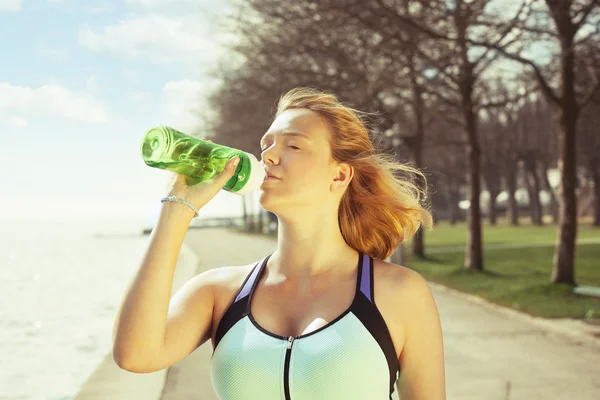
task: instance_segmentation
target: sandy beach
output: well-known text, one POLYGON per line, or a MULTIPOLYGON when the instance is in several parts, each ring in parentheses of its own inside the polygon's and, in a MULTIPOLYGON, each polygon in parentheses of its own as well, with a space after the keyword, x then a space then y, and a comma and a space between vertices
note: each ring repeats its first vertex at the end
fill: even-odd
MULTIPOLYGON (((447 400, 483 399, 488 400, 548 400, 597 399, 600 392, 600 367, 597 361, 600 357, 600 345, 589 340, 577 340, 577 336, 560 334, 560 330, 550 328, 549 323, 541 324, 527 317, 508 312, 498 307, 473 300, 435 285, 431 285, 441 317, 444 335, 447 400)), ((104 371, 87 384, 87 391, 82 391, 76 400, 101 399, 158 399, 162 400, 217 399, 211 384, 209 370, 212 346, 209 340, 185 359, 167 370, 145 375, 133 374, 121 370, 109 359, 105 360, 104 371), (105 392, 112 387, 111 395, 105 392)), ((186 235, 184 257, 197 259, 194 266, 181 267, 180 278, 192 276, 204 270, 229 265, 242 265, 257 261, 275 249, 275 239, 254 235, 247 235, 224 229, 190 229, 186 235)))

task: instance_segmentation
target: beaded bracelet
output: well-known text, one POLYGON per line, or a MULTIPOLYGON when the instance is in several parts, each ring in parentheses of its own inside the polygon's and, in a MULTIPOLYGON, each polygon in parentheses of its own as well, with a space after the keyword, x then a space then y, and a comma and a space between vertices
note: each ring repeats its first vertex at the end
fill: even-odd
POLYGON ((175 196, 169 196, 161 199, 161 203, 165 201, 173 201, 178 202, 182 204, 184 204, 188 206, 193 210, 195 214, 193 218, 194 218, 198 217, 198 212, 199 210, 193 206, 193 205, 186 201, 175 196))

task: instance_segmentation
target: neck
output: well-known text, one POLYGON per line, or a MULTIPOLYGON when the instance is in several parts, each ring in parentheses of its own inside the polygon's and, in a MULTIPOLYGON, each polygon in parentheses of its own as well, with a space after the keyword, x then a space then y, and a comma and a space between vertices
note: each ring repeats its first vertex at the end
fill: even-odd
POLYGON ((359 253, 348 245, 343 238, 340 230, 336 213, 328 213, 331 217, 315 216, 311 218, 304 218, 299 221, 287 221, 279 217, 278 243, 276 250, 268 261, 269 272, 291 284, 307 284, 317 278, 336 277, 352 273, 356 268, 359 253))

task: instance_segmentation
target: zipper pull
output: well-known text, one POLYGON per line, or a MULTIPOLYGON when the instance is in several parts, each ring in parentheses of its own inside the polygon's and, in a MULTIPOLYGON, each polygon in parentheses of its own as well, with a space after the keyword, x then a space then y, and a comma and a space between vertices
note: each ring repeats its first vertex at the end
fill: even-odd
POLYGON ((288 339, 288 344, 287 348, 290 349, 291 349, 294 339, 294 337, 293 336, 289 336, 288 339))

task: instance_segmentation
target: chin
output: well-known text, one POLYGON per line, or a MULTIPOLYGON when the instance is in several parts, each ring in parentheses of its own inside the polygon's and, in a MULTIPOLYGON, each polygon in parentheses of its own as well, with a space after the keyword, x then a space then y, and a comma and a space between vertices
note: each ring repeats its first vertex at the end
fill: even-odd
POLYGON ((258 198, 259 203, 265 210, 273 212, 268 208, 268 203, 271 203, 265 197, 269 196, 267 195, 269 194, 264 191, 265 190, 259 189, 259 193, 258 198))
POLYGON ((277 215, 289 207, 284 197, 278 194, 272 193, 268 190, 259 190, 258 202, 263 209, 277 215))

